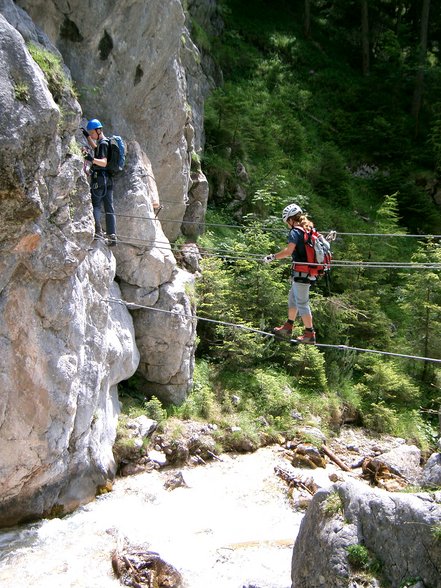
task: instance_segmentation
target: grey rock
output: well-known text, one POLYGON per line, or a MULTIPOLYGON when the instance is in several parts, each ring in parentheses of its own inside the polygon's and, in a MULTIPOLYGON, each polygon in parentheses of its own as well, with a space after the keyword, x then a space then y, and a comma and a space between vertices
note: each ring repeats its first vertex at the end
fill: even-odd
POLYGON ((149 437, 156 429, 158 425, 157 421, 151 419, 144 415, 142 415, 134 419, 135 423, 137 424, 138 428, 139 435, 143 438, 149 437))
POLYGON ((441 487, 441 453, 433 453, 429 458, 424 467, 423 472, 422 479, 421 483, 423 487, 441 487))
POLYGON ((441 506, 428 495, 417 495, 393 493, 367 487, 361 482, 354 480, 334 485, 330 490, 319 490, 314 496, 311 504, 303 519, 293 551, 292 566, 292 588, 315 588, 322 585, 321 578, 326 578, 326 588, 346 588, 355 578, 347 558, 348 545, 363 544, 381 563, 383 572, 393 588, 397 588, 408 579, 420 577, 426 586, 440 587, 441 546, 431 533, 431 527, 439 523, 441 516, 441 506), (328 514, 323 507, 331 492, 338 492, 342 503, 342 512, 328 514))
POLYGON ((152 3, 133 3, 128 7, 106 0, 87 10, 79 0, 66 4, 57 0, 0 0, 0 90, 3 114, 0 125, 0 183, 2 233, 0 259, 0 350, 2 358, 0 412, 0 525, 47 513, 55 506, 66 512, 93 498, 98 487, 114 476, 115 464, 112 451, 119 408, 116 385, 137 370, 146 378, 148 392, 168 401, 181 403, 191 387, 194 362, 195 327, 192 306, 186 290, 192 287, 194 277, 177 269, 169 239, 177 236, 188 204, 192 219, 202 226, 208 193, 206 179, 199 172, 190 177, 191 155, 203 145, 203 98, 210 84, 201 73, 198 50, 188 37, 181 3, 176 0, 152 3), (93 241, 94 228, 89 189, 75 142, 83 141, 79 128, 86 118, 102 118, 107 135, 119 133, 128 141, 127 171, 115 180, 115 205, 118 218, 118 246, 109 251, 104 242, 93 241), (82 94, 84 112, 67 86, 54 98, 43 74, 26 49, 24 40, 38 43, 64 59, 67 79, 71 74, 82 94), (159 193, 164 200, 162 222, 155 219, 153 206, 159 204, 159 193), (25 97, 18 98, 17 87, 26 88, 25 97), (126 302, 141 308, 128 312, 126 302))
POLYGON ((204 231, 205 225, 205 218, 207 206, 209 190, 208 182, 201 170, 192 174, 191 178, 192 182, 191 188, 188 195, 188 204, 185 213, 181 230, 184 235, 192 239, 196 239, 204 231))
POLYGON ((2 367, 0 378, 3 392, 0 401, 0 525, 10 525, 29 517, 42 516, 54 507, 65 512, 94 497, 98 488, 114 476, 115 466, 112 451, 118 411, 117 383, 133 374, 139 360, 131 317, 125 308, 109 306, 108 297, 121 295, 114 281, 115 261, 106 248, 92 247, 93 227, 89 189, 82 172, 82 162, 70 152, 71 130, 79 124, 80 107, 68 90, 59 97, 60 105, 55 104, 42 72, 28 53, 22 36, 0 15, 0 91, 3 113, 0 123, 0 176, 2 240, 0 266, 3 270, 0 297, 0 340, 2 367), (71 116, 62 135, 58 134, 60 110, 72 106, 71 116), (15 90, 18 82, 27 88, 27 99, 19 99, 15 90))
POLYGON ((200 262, 202 258, 198 246, 194 243, 186 243, 181 247, 180 251, 182 258, 182 263, 183 267, 192 273, 200 275, 200 262))
POLYGON ((160 286, 158 300, 153 310, 143 309, 134 312, 134 321, 137 345, 141 355, 140 365, 138 371, 145 379, 144 387, 147 392, 166 402, 171 402, 177 405, 182 404, 192 386, 193 376, 196 327, 193 317, 193 312, 190 300, 185 291, 193 286, 193 276, 181 270, 176 270, 171 281, 160 286))
POLYGON ((422 470, 420 465, 421 457, 421 451, 415 446, 402 444, 386 453, 380 454, 376 459, 376 461, 384 463, 390 470, 393 473, 401 476, 412 483, 417 483, 421 480, 422 470))
POLYGON ((165 466, 167 462, 167 457, 165 453, 161 451, 155 450, 150 450, 148 453, 148 458, 153 462, 154 462, 160 466, 165 466))
POLYGON ((299 433, 309 438, 311 438, 318 442, 318 443, 322 443, 326 442, 326 437, 324 433, 319 429, 317 427, 305 426, 298 429, 299 433))

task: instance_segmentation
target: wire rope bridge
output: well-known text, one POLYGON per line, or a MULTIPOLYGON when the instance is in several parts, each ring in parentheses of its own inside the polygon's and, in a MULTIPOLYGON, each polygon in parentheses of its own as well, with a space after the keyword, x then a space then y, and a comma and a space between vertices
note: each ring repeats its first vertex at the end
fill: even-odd
MULTIPOLYGON (((441 270, 441 263, 433 262, 403 262, 339 260, 333 258, 331 267, 350 268, 389 269, 410 270, 441 270)), ((346 351, 353 351, 435 363, 441 363, 441 359, 364 348, 341 344, 314 343, 314 346, 325 349, 330 348, 346 351)), ((428 235, 397 233, 353 233, 330 231, 327 239, 332 241, 339 235, 366 237, 381 237, 386 238, 405 237, 434 240, 441 239, 441 235, 428 235)), ((180 316, 196 321, 204 321, 232 328, 240 329, 270 338, 281 339, 274 334, 244 325, 180 313, 180 316)), ((257 262, 261 260, 263 254, 244 254, 232 253, 230 249, 217 249, 203 248, 203 254, 208 257, 212 256, 226 259, 247 260, 257 262)), ((176 252, 180 247, 167 241, 148 240, 121 235, 118 239, 120 243, 138 246, 145 245, 150 247, 157 246, 176 252)), ((108 302, 121 304, 132 310, 142 309, 171 314, 176 314, 176 312, 133 303, 117 298, 107 298, 108 302)), ((170 219, 158 219, 157 215, 153 218, 149 217, 123 214, 118 216, 144 220, 154 220, 162 222, 174 222, 200 224, 194 221, 178 221, 170 219)), ((239 229, 243 230, 244 226, 216 223, 204 223, 204 226, 210 226, 239 229)), ((303 345, 295 339, 282 339, 294 345, 303 345)), ((283 232, 273 227, 261 227, 265 230, 283 232)))
MULTIPOLYGON (((368 349, 345 345, 339 345, 319 343, 315 343, 314 347, 331 348, 348 351, 354 351, 370 353, 408 359, 418 360, 436 363, 441 363, 441 359, 404 354, 368 349)), ((281 340, 274 334, 244 325, 212 319, 179 312, 179 316, 196 321, 204 321, 228 327, 240 329, 267 337, 281 340)), ((119 298, 107 298, 107 302, 124 305, 128 310, 138 310, 142 309, 174 315, 178 314, 174 311, 156 308, 129 302, 119 298)), ((300 342, 295 339, 282 339, 294 345, 304 345, 300 342)))

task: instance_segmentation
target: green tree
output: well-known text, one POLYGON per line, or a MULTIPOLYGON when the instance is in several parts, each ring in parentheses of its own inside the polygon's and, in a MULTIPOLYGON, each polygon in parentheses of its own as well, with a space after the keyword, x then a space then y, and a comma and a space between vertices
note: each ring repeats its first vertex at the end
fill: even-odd
MULTIPOLYGON (((426 269, 422 271, 413 270, 404 275, 405 282, 401 294, 400 306, 404 312, 403 316, 406 330, 406 338, 413 352, 424 357, 441 358, 441 278, 439 270, 426 269)), ((433 241, 420 243, 419 249, 412 257, 412 262, 423 263, 441 263, 441 245, 433 241)), ((434 365, 428 362, 422 362, 421 381, 428 382, 434 377, 434 365)))

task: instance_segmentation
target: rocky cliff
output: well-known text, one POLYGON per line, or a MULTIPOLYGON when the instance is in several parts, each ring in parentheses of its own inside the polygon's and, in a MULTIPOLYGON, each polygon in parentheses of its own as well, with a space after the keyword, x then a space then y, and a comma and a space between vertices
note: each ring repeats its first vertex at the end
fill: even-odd
POLYGON ((0 526, 55 512, 65 512, 90 499, 114 474, 113 445, 118 412, 117 383, 138 371, 146 380, 146 391, 179 404, 191 388, 195 339, 195 328, 188 292, 194 277, 177 267, 170 243, 180 232, 180 224, 191 203, 202 221, 209 189, 200 170, 191 171, 191 155, 202 143, 203 98, 209 85, 198 66, 198 52, 187 33, 182 5, 176 0, 125 3, 103 2, 25 1, 0 0, 0 90, 2 109, 0 124, 0 187, 2 231, 0 253, 0 329, 2 394, 0 398, 0 526), (92 117, 102 118, 107 134, 118 132, 129 142, 125 173, 114 182, 119 245, 112 250, 93 239, 93 220, 88 184, 79 150, 81 120, 92 117), (49 58, 49 71, 59 66, 55 79, 33 60, 30 43, 44 56, 57 55, 58 66, 49 58), (153 202, 163 202, 162 222, 154 217, 153 202), (70 74, 80 92, 78 100, 72 89, 70 74), (189 85, 185 66, 194 56, 192 62, 189 85), (127 303, 137 305, 130 315, 127 303))
MULTIPOLYGON (((180 233, 180 223, 184 216, 191 193, 191 156, 201 147, 203 119, 203 100, 213 82, 202 73, 200 53, 192 41, 185 25, 185 16, 180 0, 156 0, 145 2, 138 0, 116 3, 112 0, 92 1, 87 6, 80 0, 20 0, 16 3, 24 8, 60 51, 79 89, 82 108, 87 118, 97 117, 103 122, 105 129, 137 141, 150 160, 164 209, 161 215, 164 232, 173 241, 180 233)), ((199 13, 215 11, 213 3, 199 0, 195 5, 199 13)), ((205 195, 204 208, 208 194, 208 186, 205 195)))

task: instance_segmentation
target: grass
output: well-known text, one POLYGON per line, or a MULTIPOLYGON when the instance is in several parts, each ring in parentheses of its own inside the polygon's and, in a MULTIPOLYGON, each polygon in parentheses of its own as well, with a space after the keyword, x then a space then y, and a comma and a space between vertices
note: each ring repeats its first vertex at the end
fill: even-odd
POLYGON ((337 491, 331 491, 328 496, 323 502, 321 506, 321 510, 325 515, 330 517, 343 514, 343 504, 341 500, 340 496, 337 491))
POLYGON ((441 542, 441 523, 437 523, 431 527, 431 534, 435 541, 440 542, 441 542))
POLYGON ((27 46, 30 54, 34 60, 39 66, 43 72, 51 92, 56 103, 60 105, 64 93, 69 92, 77 98, 77 93, 71 79, 65 72, 60 58, 46 49, 31 42, 27 46))
POLYGON ((349 563, 354 570, 366 572, 373 575, 377 574, 381 572, 381 563, 370 552, 364 545, 358 544, 354 544, 347 547, 347 554, 349 563))
MULTIPOLYGON (((319 394, 305 392, 297 375, 290 375, 282 368, 258 366, 241 370, 235 370, 202 358, 196 358, 193 388, 181 406, 164 405, 158 398, 147 399, 136 376, 119 387, 123 413, 132 419, 144 414, 160 423, 159 427, 167 427, 171 419, 209 423, 216 426, 213 435, 218 446, 228 451, 248 447, 250 451, 262 446, 296 438, 320 446, 321 440, 312 433, 303 430, 305 426, 319 427, 325 436, 332 435, 332 430, 338 430, 337 421, 344 401, 331 392, 319 394)), ((329 498, 329 511, 332 515, 334 501, 339 505, 339 495, 329 498)))
POLYGON ((16 99, 23 102, 27 102, 30 98, 30 94, 28 84, 24 82, 19 82, 14 85, 14 90, 16 99))

